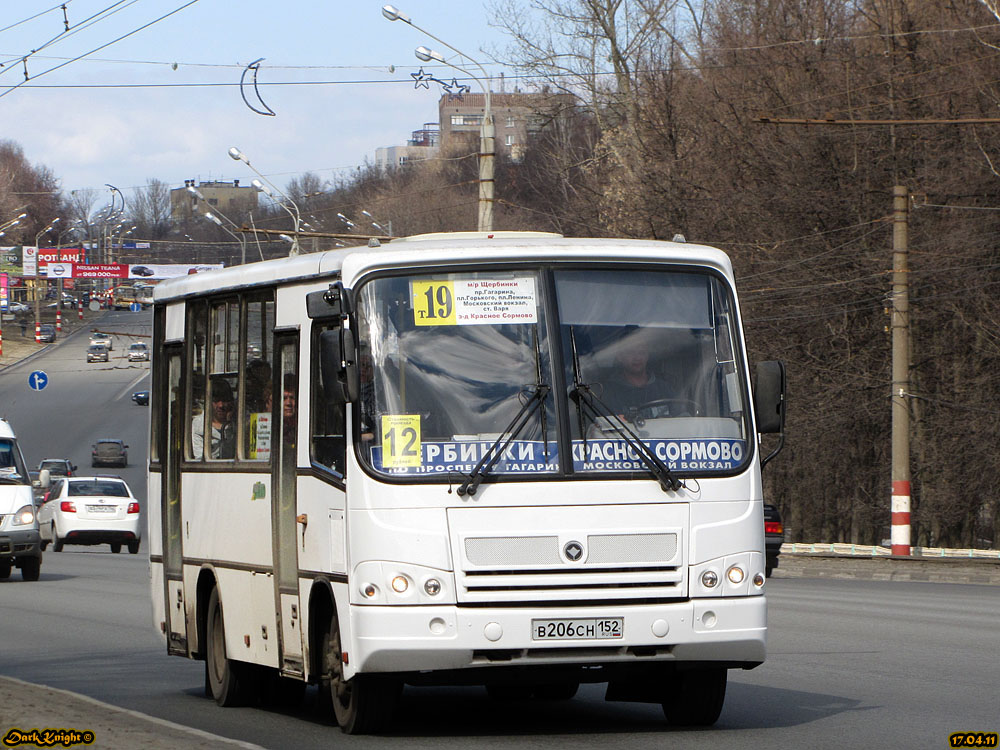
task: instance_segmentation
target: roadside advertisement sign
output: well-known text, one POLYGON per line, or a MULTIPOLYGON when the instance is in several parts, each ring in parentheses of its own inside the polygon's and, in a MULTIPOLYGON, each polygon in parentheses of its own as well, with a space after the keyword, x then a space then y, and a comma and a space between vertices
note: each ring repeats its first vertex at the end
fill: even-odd
POLYGON ((165 279, 172 278, 224 268, 223 264, 218 264, 136 264, 129 266, 128 278, 139 279, 165 279))
POLYGON ((22 265, 23 275, 33 277, 37 276, 38 270, 37 258, 38 254, 38 248, 34 246, 23 246, 22 251, 22 265))
POLYGON ((72 266, 72 276, 76 278, 128 278, 129 266, 125 264, 95 264, 73 263, 72 266))
POLYGON ((73 268, 74 264, 70 262, 49 262, 46 267, 46 274, 49 279, 61 279, 72 278, 73 274, 73 268))
POLYGON ((0 311, 6 312, 8 309, 8 275, 5 273, 0 273, 0 311))

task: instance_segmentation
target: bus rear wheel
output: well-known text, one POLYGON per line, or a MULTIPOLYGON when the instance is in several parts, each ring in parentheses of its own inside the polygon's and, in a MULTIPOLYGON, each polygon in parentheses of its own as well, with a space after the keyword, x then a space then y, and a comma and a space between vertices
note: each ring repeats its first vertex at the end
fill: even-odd
POLYGON ((243 664, 228 659, 226 651, 223 612, 217 588, 213 588, 208 602, 206 626, 206 647, 205 651, 207 683, 211 693, 217 704, 224 707, 238 706, 245 704, 249 681, 249 676, 243 664))
POLYGON ((398 680, 380 675, 357 675, 346 681, 343 675, 342 651, 338 620, 335 612, 321 637, 322 665, 319 694, 322 705, 331 707, 337 723, 345 734, 370 734, 391 720, 403 686, 398 680))
POLYGON ((711 726, 718 720, 724 704, 727 681, 727 670, 723 668, 708 668, 688 671, 680 671, 675 675, 662 705, 665 716, 671 725, 682 726, 711 726))

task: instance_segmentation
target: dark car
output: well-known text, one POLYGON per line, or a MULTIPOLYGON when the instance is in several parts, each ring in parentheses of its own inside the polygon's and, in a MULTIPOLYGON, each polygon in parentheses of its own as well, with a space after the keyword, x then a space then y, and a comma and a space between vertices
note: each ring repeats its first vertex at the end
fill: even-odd
POLYGON ((72 463, 69 459, 44 459, 39 463, 38 470, 39 474, 43 470, 48 470, 51 477, 72 477, 78 467, 72 463))
POLYGON ((155 271, 145 266, 138 265, 140 266, 132 266, 130 270, 132 276, 147 277, 155 275, 155 271))
POLYGON ((128 462, 127 455, 127 450, 128 446, 121 439, 100 439, 93 445, 92 454, 92 466, 109 465, 126 467, 128 462))
POLYGON ((55 341, 56 335, 56 330, 54 325, 48 324, 43 324, 39 326, 39 341, 46 343, 51 343, 55 341))
POLYGON ((133 392, 131 397, 134 402, 138 405, 147 406, 149 403, 149 390, 143 390, 134 392, 133 392))
POLYGON ((103 362, 109 362, 109 351, 106 346, 98 345, 92 345, 88 347, 86 355, 86 360, 88 363, 100 361, 103 362))
POLYGON ((781 547, 784 541, 784 533, 782 519, 778 510, 774 505, 764 504, 765 548, 765 576, 770 577, 774 568, 778 567, 778 559, 781 547))

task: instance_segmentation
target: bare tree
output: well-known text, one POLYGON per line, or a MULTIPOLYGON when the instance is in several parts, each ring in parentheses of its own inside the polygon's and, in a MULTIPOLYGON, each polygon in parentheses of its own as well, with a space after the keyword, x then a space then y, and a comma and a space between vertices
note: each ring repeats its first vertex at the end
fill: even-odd
POLYGON ((165 238, 171 227, 171 214, 170 191, 168 184, 160 180, 153 178, 148 180, 145 188, 134 188, 131 200, 126 208, 131 220, 137 227, 137 235, 155 240, 165 238))

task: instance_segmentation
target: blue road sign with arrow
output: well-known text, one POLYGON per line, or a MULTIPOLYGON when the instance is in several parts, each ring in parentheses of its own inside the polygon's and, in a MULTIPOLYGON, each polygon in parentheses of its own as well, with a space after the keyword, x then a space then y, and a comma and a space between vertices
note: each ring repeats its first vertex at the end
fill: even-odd
POLYGON ((48 377, 44 371, 36 370, 29 375, 28 381, 29 385, 33 390, 40 391, 45 388, 48 383, 48 377))

